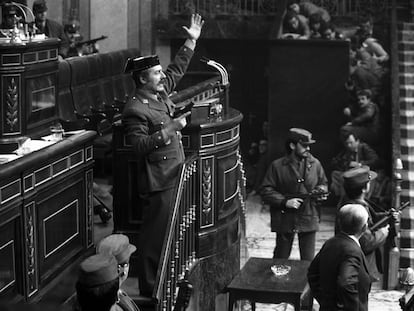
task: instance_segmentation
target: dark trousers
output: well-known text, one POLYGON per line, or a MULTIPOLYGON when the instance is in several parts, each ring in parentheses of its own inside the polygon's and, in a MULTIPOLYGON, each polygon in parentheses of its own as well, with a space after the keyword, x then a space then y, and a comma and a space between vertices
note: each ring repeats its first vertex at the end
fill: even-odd
POLYGON ((138 256, 138 265, 137 269, 139 282, 140 294, 146 296, 151 296, 155 285, 157 271, 165 236, 170 212, 173 207, 173 188, 162 191, 149 193, 144 195, 140 195, 140 200, 143 207, 143 223, 140 230, 139 242, 139 246, 137 250, 138 256))
MULTIPOLYGON (((301 260, 309 260, 309 261, 313 260, 315 253, 315 241, 316 231, 310 232, 302 232, 298 233, 299 246, 300 252, 300 256, 301 260)), ((288 259, 290 255, 294 237, 296 233, 276 233, 276 246, 274 250, 273 258, 281 258, 288 259)))

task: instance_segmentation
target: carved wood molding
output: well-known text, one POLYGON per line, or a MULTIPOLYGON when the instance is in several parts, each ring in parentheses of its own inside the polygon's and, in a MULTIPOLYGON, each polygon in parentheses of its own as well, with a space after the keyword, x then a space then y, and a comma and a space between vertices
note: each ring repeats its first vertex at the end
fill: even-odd
POLYGON ((212 190, 212 179, 211 181, 212 176, 211 167, 209 161, 203 161, 202 180, 202 211, 205 216, 208 216, 211 210, 212 190))
POLYGON ((25 228, 26 250, 26 255, 27 277, 26 275, 27 292, 28 298, 32 295, 37 291, 38 287, 37 273, 36 264, 36 235, 35 210, 35 203, 31 202, 25 206, 25 228))
POLYGON ((7 86, 6 99, 6 123, 9 127, 8 132, 14 132, 15 130, 15 125, 18 124, 19 119, 18 118, 18 85, 15 81, 15 78, 11 78, 9 85, 7 86))

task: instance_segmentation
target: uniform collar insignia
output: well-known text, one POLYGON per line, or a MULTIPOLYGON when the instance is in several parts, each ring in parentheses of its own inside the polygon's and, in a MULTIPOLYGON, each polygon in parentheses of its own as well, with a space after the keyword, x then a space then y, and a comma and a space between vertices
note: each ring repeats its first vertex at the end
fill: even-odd
POLYGON ((142 101, 144 104, 148 104, 149 103, 148 99, 144 99, 146 98, 142 99, 142 101))

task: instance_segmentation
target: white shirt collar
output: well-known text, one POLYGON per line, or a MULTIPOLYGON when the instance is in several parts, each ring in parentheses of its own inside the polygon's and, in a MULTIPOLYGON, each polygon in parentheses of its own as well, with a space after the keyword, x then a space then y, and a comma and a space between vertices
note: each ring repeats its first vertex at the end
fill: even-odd
POLYGON ((349 237, 357 243, 360 248, 361 246, 359 242, 359 239, 354 235, 348 235, 349 237))

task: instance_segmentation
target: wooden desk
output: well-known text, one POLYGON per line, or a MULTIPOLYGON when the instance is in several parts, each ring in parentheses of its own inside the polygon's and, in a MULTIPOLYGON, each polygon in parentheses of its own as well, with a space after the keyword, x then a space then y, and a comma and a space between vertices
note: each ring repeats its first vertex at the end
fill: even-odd
MULTIPOLYGON (((93 176, 93 143, 96 133, 92 131, 84 131, 40 149, 29 153, 13 161, 0 165, 0 300, 15 302, 23 301, 36 302, 54 294, 56 282, 64 277, 61 273, 67 268, 77 265, 79 260, 93 251, 93 194, 92 190, 93 176)), ((75 292, 73 287, 69 294, 75 292)))
MULTIPOLYGON (((255 302, 266 303, 280 303, 285 302, 293 304, 297 311, 301 310, 302 297, 308 292, 307 277, 307 272, 310 262, 306 261, 279 259, 272 259, 251 257, 245 265, 232 281, 228 287, 229 295, 229 310, 232 311, 234 303, 238 300, 244 299, 249 300, 252 304, 252 310, 255 311, 255 302), (271 270, 272 264, 280 264, 292 266, 290 272, 283 276, 276 277, 271 270)), ((310 310, 312 310, 312 305, 313 299, 310 294, 309 301, 310 310)))

